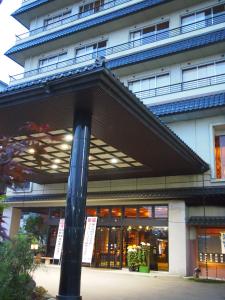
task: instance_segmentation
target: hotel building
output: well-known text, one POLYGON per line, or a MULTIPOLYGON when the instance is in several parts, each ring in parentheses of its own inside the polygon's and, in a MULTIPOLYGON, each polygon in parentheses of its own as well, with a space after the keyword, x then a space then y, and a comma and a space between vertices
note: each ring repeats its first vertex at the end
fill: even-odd
POLYGON ((127 246, 147 242, 151 244, 150 269, 161 271, 167 271, 171 274, 190 275, 196 266, 200 267, 203 277, 207 272, 210 277, 225 278, 225 250, 223 238, 225 229, 225 1, 179 0, 101 0, 94 1, 65 0, 24 0, 20 8, 13 13, 13 17, 27 28, 26 32, 16 37, 16 44, 5 54, 24 68, 24 73, 12 75, 9 86, 0 93, 1 117, 3 121, 0 130, 21 139, 25 137, 15 133, 22 120, 48 123, 52 129, 48 133, 37 136, 44 147, 41 164, 37 164, 32 153, 28 152, 18 158, 20 162, 34 171, 32 182, 21 190, 7 193, 10 206, 6 211, 8 231, 11 237, 18 231, 20 219, 29 212, 40 214, 48 226, 47 256, 53 256, 55 246, 59 220, 65 216, 65 209, 73 123, 70 114, 72 98, 81 110, 92 108, 92 133, 90 142, 88 190, 86 216, 97 216, 98 220, 92 262, 92 267, 119 268, 127 267, 127 246), (15 123, 8 129, 3 113, 12 113, 15 123), (58 142, 49 140, 49 136, 58 137, 58 142))

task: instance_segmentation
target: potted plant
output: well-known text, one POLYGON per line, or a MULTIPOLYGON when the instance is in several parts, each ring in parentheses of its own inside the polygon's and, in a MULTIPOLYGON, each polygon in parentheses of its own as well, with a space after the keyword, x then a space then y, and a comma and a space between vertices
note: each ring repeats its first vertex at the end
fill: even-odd
POLYGON ((149 273, 150 259, 150 245, 151 244, 142 242, 138 251, 139 261, 140 265, 139 268, 139 272, 148 273, 149 273))
POLYGON ((139 265, 138 247, 139 246, 133 245, 131 246, 128 246, 127 251, 127 262, 129 270, 130 271, 138 271, 139 265))

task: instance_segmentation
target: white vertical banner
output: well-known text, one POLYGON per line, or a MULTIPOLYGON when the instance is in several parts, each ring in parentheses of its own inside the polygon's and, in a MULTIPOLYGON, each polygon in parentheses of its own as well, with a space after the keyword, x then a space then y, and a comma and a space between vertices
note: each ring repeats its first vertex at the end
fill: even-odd
POLYGON ((65 219, 60 219, 59 224, 58 230, 56 243, 55 247, 54 256, 53 258, 56 259, 60 259, 61 257, 62 248, 63 244, 64 230, 65 223, 65 219))
POLYGON ((92 259, 94 245, 95 237, 97 222, 97 217, 87 217, 86 224, 85 234, 84 236, 83 249, 82 262, 85 263, 91 263, 92 259))
POLYGON ((225 232, 221 232, 221 253, 224 254, 225 254, 225 232))

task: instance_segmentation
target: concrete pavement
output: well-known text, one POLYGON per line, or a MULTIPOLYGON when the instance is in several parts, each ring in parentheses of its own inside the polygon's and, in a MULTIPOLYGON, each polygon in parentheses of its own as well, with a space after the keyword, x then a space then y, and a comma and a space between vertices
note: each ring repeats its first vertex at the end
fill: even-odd
MULTIPOLYGON (((113 270, 106 270, 87 268, 83 268, 82 273, 82 292, 83 300, 165 300, 225 300, 225 284, 219 283, 218 284, 194 282, 189 280, 174 276, 169 276, 165 273, 155 273, 147 274, 131 273, 127 271, 113 270)), ((43 266, 35 271, 34 278, 38 285, 40 285, 47 289, 50 295, 55 296, 58 291, 59 278, 60 270, 58 266, 43 266)))

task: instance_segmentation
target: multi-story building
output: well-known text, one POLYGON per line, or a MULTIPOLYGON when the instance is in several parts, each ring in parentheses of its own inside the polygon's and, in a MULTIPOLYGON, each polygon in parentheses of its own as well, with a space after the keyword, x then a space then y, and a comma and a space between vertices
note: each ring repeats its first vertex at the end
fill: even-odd
MULTIPOLYGON (((148 241, 151 245, 151 269, 168 271, 171 273, 184 275, 191 274, 196 266, 200 266, 203 276, 207 270, 210 277, 225 278, 225 248, 224 244, 225 224, 225 68, 225 1, 221 0, 214 1, 192 0, 183 1, 173 0, 100 0, 96 1, 24 0, 20 8, 12 16, 27 28, 27 32, 18 36, 15 46, 8 50, 6 55, 25 68, 24 73, 11 76, 11 80, 8 91, 20 91, 36 84, 45 86, 47 96, 51 91, 50 83, 61 76, 65 80, 75 72, 85 72, 98 59, 119 78, 122 83, 140 99, 156 116, 159 124, 163 123, 178 136, 176 143, 189 146, 188 151, 201 158, 202 169, 191 171, 182 170, 182 166, 174 172, 161 171, 171 164, 179 165, 179 161, 165 150, 164 156, 154 161, 160 170, 153 175, 134 171, 142 166, 142 162, 123 150, 116 148, 112 138, 112 148, 107 139, 92 137, 89 170, 94 171, 109 170, 108 176, 90 179, 88 186, 87 216, 97 216, 98 220, 92 264, 96 267, 122 268, 126 266, 127 246, 148 241), (132 174, 114 177, 115 169, 133 168, 132 174)), ((53 256, 59 219, 64 217, 66 193, 67 189, 66 179, 59 180, 54 177, 57 172, 68 172, 69 158, 66 148, 61 152, 53 146, 46 155, 55 159, 53 165, 48 168, 48 163, 42 165, 42 171, 46 170, 51 180, 34 181, 27 189, 10 194, 9 199, 11 207, 7 209, 9 231, 11 235, 17 232, 21 213, 34 212, 42 215, 49 226, 47 256, 53 256)), ((167 145, 152 143, 152 147, 140 145, 136 136, 145 137, 145 133, 134 127, 133 132, 135 141, 127 143, 127 147, 142 148, 142 156, 156 157, 155 148, 160 154, 167 145)), ((31 154, 21 161, 27 166, 36 167, 31 154)), ((130 125, 124 114, 124 121, 117 121, 125 127, 130 125)), ((52 134, 65 134, 72 131, 68 130, 52 134)), ((65 146, 70 147, 69 137, 65 146)))

